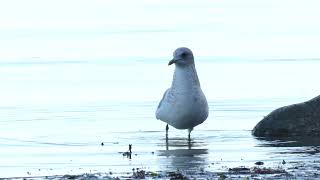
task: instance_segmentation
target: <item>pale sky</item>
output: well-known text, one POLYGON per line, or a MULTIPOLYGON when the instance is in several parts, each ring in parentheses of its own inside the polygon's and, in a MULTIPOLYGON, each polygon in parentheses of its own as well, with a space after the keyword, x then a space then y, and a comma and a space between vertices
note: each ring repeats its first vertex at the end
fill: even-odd
POLYGON ((151 57, 166 56, 179 46, 188 46, 199 56, 204 56, 258 58, 320 58, 320 1, 312 0, 225 0, 207 0, 193 1, 189 0, 177 1, 166 0, 156 1, 141 0, 137 1, 71 0, 56 0, 52 1, 36 0, 23 1, 23 0, 0 1, 0 60, 11 58, 28 58, 32 57, 55 58, 87 58, 96 57, 101 58, 130 56, 143 57, 151 57))

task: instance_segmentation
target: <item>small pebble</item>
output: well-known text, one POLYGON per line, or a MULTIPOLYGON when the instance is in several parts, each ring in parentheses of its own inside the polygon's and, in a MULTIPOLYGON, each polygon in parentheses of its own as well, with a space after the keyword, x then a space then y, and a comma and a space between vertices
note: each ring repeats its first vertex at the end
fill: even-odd
POLYGON ((264 165, 264 162, 260 161, 256 162, 255 161, 255 165, 264 165))

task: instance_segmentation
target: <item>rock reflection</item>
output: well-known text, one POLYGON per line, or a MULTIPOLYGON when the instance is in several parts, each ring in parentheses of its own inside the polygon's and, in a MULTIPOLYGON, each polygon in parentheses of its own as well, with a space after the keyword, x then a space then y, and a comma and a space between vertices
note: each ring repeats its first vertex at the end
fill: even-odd
POLYGON ((270 137, 266 138, 255 138, 259 140, 259 142, 258 146, 261 147, 279 147, 280 153, 279 151, 276 153, 283 154, 298 154, 315 155, 319 155, 320 153, 320 137, 285 137, 277 138, 273 137, 270 137))
POLYGON ((265 138, 255 138, 260 141, 260 142, 258 146, 262 146, 281 147, 293 147, 312 146, 320 146, 320 137, 269 137, 265 138))

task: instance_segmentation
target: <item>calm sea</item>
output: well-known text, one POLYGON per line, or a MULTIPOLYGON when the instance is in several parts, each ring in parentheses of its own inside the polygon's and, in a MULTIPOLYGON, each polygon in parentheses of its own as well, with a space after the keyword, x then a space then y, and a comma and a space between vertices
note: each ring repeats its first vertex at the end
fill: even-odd
POLYGON ((165 123, 155 119, 155 110, 165 90, 170 86, 174 67, 166 64, 171 57, 138 58, 74 59, 45 59, 41 58, 33 58, 2 60, 0 66, 0 177, 6 177, 88 173, 93 172, 112 172, 120 174, 130 172, 132 168, 144 168, 150 170, 173 170, 180 169, 188 171, 203 169, 216 171, 223 170, 224 166, 252 165, 256 161, 261 160, 272 166, 279 164, 284 160, 308 161, 320 159, 319 154, 308 154, 311 146, 299 145, 291 147, 276 145, 279 143, 256 139, 249 134, 254 125, 275 108, 282 106, 307 100, 320 94, 320 86, 318 82, 320 61, 314 60, 287 60, 249 59, 202 57, 196 58, 196 65, 202 88, 208 99, 210 110, 209 118, 193 130, 191 143, 187 143, 187 131, 169 129, 169 142, 165 141, 165 123), (122 156, 122 152, 128 151, 128 144, 133 144, 133 155, 131 159, 122 156))

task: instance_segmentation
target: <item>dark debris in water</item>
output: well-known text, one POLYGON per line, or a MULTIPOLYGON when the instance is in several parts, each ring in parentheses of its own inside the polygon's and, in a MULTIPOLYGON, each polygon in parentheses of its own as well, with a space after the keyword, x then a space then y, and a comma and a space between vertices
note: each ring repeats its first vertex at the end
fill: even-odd
POLYGON ((232 174, 283 174, 287 173, 284 169, 280 168, 270 168, 262 167, 264 168, 258 167, 249 168, 245 167, 237 167, 233 168, 229 168, 228 172, 232 174))
POLYGON ((168 179, 172 180, 195 179, 227 179, 231 178, 232 179, 236 178, 245 179, 250 179, 253 177, 258 178, 262 178, 266 175, 269 175, 273 177, 280 177, 287 178, 288 174, 285 170, 276 168, 275 169, 271 168, 266 168, 254 167, 250 168, 244 167, 233 167, 235 168, 230 168, 225 172, 214 172, 206 171, 202 169, 196 172, 188 173, 179 170, 175 171, 147 171, 142 169, 136 168, 138 169, 132 168, 132 175, 119 177, 116 178, 123 179, 168 179))
POLYGON ((189 179, 187 177, 183 175, 180 171, 175 171, 177 172, 169 172, 167 175, 167 177, 171 180, 179 180, 182 179, 180 180, 185 179, 189 179))
POLYGON ((189 179, 179 171, 161 172, 147 171, 137 168, 138 169, 133 169, 133 174, 130 178, 129 176, 128 179, 143 179, 148 178, 159 179, 163 179, 178 180, 189 179))
POLYGON ((249 174, 250 173, 250 169, 245 167, 237 167, 233 168, 229 168, 229 173, 242 174, 249 174))
POLYGON ((146 175, 146 172, 143 170, 137 169, 137 171, 133 172, 133 177, 137 179, 145 179, 146 175))
MULTIPOLYGON (((66 175, 59 177, 57 177, 57 179, 68 180, 90 180, 107 179, 115 179, 105 174, 98 173, 96 174, 92 174, 84 173, 86 174, 76 175, 66 175)), ((48 178, 46 179, 51 179, 49 178, 48 178)))
POLYGON ((284 174, 288 173, 283 169, 279 168, 267 168, 263 167, 265 168, 253 167, 251 171, 256 174, 284 174))
POLYGON ((99 173, 92 174, 88 173, 83 173, 85 174, 73 175, 68 175, 70 174, 62 175, 44 176, 25 177, 18 178, 18 177, 11 178, 7 178, 5 179, 12 180, 10 179, 21 180, 41 180, 45 179, 50 180, 86 180, 93 180, 104 179, 111 180, 118 179, 113 177, 112 177, 105 174, 99 173))

